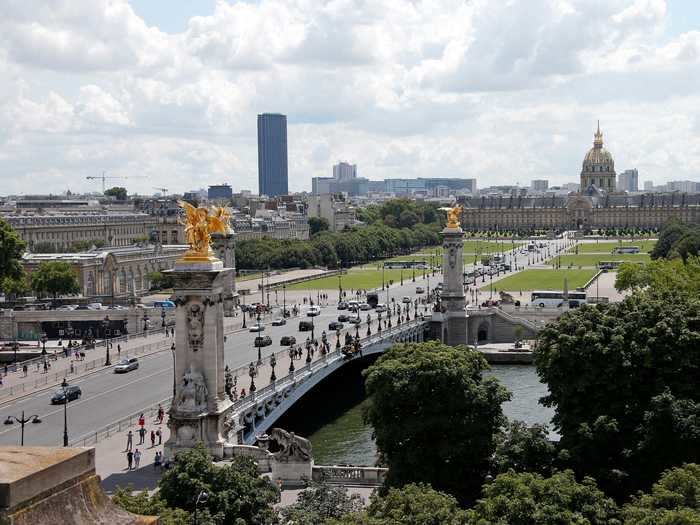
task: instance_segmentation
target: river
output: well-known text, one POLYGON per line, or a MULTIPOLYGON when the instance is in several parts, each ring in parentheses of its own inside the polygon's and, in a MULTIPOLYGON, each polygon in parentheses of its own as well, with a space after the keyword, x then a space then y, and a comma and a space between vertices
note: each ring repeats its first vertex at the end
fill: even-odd
MULTIPOLYGON (((372 428, 363 422, 363 409, 367 402, 363 394, 359 367, 354 373, 346 374, 312 396, 312 401, 293 414, 294 420, 302 424, 293 424, 293 429, 302 435, 308 436, 312 443, 314 459, 317 464, 338 464, 373 465, 376 458, 376 447, 372 437, 372 428)), ((489 373, 497 378, 513 395, 513 400, 503 405, 504 414, 511 419, 519 419, 529 424, 550 422, 553 414, 552 410, 539 404, 538 400, 547 393, 546 387, 539 381, 534 366, 514 365, 495 365, 489 373)))

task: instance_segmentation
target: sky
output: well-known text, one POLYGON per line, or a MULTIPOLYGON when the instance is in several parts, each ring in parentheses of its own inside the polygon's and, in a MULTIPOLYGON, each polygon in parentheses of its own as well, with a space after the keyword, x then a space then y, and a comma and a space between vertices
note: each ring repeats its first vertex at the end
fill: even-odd
POLYGON ((275 111, 288 115, 289 190, 310 191, 312 176, 331 176, 332 165, 342 160, 358 164, 358 175, 377 180, 400 177, 475 177, 480 187, 501 184, 529 185, 532 179, 548 179, 552 185, 578 181, 583 157, 591 145, 598 119, 618 172, 637 167, 641 181, 700 180, 700 2, 694 0, 335 0, 0 0, 0 195, 96 191, 102 183, 85 178, 106 173, 108 185, 126 186, 129 192, 181 192, 220 183, 257 191, 256 114, 275 111))

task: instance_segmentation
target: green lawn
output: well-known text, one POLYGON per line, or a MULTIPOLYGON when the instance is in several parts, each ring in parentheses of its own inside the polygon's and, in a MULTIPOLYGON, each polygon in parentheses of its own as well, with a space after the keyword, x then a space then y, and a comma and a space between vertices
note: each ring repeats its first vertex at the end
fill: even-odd
MULTIPOLYGON (((611 254, 614 249, 618 247, 629 246, 635 246, 639 247, 642 253, 646 253, 653 249, 656 242, 655 240, 638 240, 636 241, 625 241, 621 243, 613 241, 597 242, 592 243, 588 242, 581 243, 577 245, 578 249, 578 253, 604 253, 611 254)), ((576 245, 568 251, 572 253, 576 251, 576 245)))
MULTIPOLYGON (((568 288, 573 291, 575 288, 583 286, 587 281, 595 275, 595 270, 562 269, 558 270, 531 269, 522 271, 493 283, 493 288, 499 290, 513 291, 526 290, 562 290, 565 275, 568 280, 568 288)), ((489 290, 490 286, 487 284, 481 287, 482 290, 489 290)))
MULTIPOLYGON (((382 271, 376 269, 376 263, 372 269, 371 265, 367 265, 363 268, 352 268, 346 273, 342 275, 342 289, 373 289, 382 286, 382 271)), ((287 286, 287 290, 330 289, 337 290, 339 286, 338 275, 335 276, 325 277, 294 284, 287 286)), ((385 269, 384 274, 385 283, 392 279, 396 283, 400 282, 402 271, 397 269, 385 269)), ((422 280, 423 270, 415 270, 416 281, 416 285, 426 286, 425 281, 422 280)), ((410 282, 412 278, 412 270, 403 270, 403 276, 404 282, 410 282)))
MULTIPOLYGON (((561 266, 567 266, 571 264, 574 266, 585 266, 596 267, 598 262, 605 261, 625 261, 646 263, 650 261, 650 257, 647 253, 639 254, 612 254, 608 253, 604 254, 583 253, 578 255, 561 255, 561 266)), ((551 265, 557 260, 557 256, 548 261, 551 265)))

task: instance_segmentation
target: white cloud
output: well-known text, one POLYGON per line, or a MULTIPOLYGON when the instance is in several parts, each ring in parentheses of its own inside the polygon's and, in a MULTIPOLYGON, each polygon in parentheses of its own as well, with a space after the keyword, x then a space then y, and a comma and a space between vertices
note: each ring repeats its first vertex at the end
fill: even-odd
POLYGON ((619 169, 638 166, 642 179, 699 178, 700 147, 695 116, 700 108, 700 32, 668 35, 666 0, 301 0, 219 1, 212 15, 191 17, 185 32, 169 35, 145 24, 125 0, 5 0, 0 25, 0 178, 2 193, 27 192, 26 181, 45 173, 45 191, 88 189, 84 176, 105 171, 126 176, 128 188, 145 192, 162 185, 176 192, 227 180, 236 188, 257 188, 256 114, 272 110, 289 115, 290 188, 308 191, 311 176, 330 174, 331 164, 341 159, 357 163, 360 174, 374 178, 405 176, 448 176, 477 177, 481 186, 549 177, 552 184, 577 180, 582 158, 590 143, 595 120, 600 118, 619 169))

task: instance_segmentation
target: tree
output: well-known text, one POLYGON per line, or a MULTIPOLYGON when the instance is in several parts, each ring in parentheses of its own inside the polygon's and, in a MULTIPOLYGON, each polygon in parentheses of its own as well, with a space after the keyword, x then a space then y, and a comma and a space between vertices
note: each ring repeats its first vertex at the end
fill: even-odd
POLYGON ((76 271, 69 263, 62 261, 47 261, 41 263, 38 268, 31 275, 32 288, 38 292, 51 294, 55 298, 59 295, 63 295, 76 294, 80 292, 80 288, 76 271))
POLYGON ((631 502, 624 506, 622 513, 625 525, 700 525, 700 464, 688 464, 664 472, 659 481, 653 485, 650 493, 640 494, 632 498, 631 502))
MULTIPOLYGON (((112 497, 113 503, 126 510, 133 513, 148 516, 159 516, 161 525, 191 525, 192 521, 192 517, 190 513, 182 509, 172 508, 168 507, 166 503, 157 493, 150 497, 147 491, 143 491, 138 493, 134 493, 131 487, 117 487, 112 497)), ((209 525, 211 521, 205 521, 202 516, 198 516, 198 522, 202 525, 209 525)))
POLYGON ((25 274, 20 261, 27 245, 8 223, 0 218, 0 280, 7 277, 14 279, 20 278, 25 274))
POLYGON ((9 296, 19 296, 26 293, 31 289, 25 275, 17 278, 7 277, 0 279, 0 290, 5 294, 9 296))
POLYGON ((123 201, 127 200, 127 190, 123 187, 113 187, 105 190, 104 195, 107 196, 115 197, 115 199, 119 201, 123 201))
POLYGON ((329 223, 327 219, 322 217, 312 217, 308 219, 310 236, 312 236, 322 231, 329 230, 329 223))
POLYGON ((489 368, 481 354, 466 347, 450 347, 436 342, 394 345, 364 372, 366 388, 370 403, 365 417, 373 426, 382 461, 389 467, 387 482, 391 487, 413 482, 426 482, 438 489, 452 494, 461 501, 471 501, 477 496, 495 448, 494 434, 505 422, 500 403, 510 399, 510 393, 493 378, 483 378, 482 373, 489 368))
POLYGON ((496 437, 496 447, 492 462, 492 470, 494 474, 500 474, 512 470, 516 472, 529 472, 544 475, 550 475, 556 454, 556 448, 548 437, 548 431, 546 426, 537 424, 529 427, 522 421, 511 421, 506 426, 496 437))
POLYGON ((420 220, 419 216, 414 212, 409 210, 405 210, 400 214, 398 222, 399 227, 404 228, 410 228, 416 225, 420 220))
POLYGON ((579 483, 570 469, 547 478, 531 473, 516 473, 512 471, 497 476, 493 482, 484 486, 483 498, 469 511, 469 525, 557 525, 564 524, 587 525, 619 525, 618 510, 613 500, 607 497, 597 486, 592 478, 586 477, 579 483))
POLYGON ((698 412, 700 393, 696 383, 700 362, 700 304, 696 295, 656 293, 636 293, 616 304, 589 306, 562 315, 558 321, 549 324, 540 332, 535 360, 539 376, 548 385, 549 395, 542 399, 544 404, 555 408, 553 423, 561 435, 560 447, 578 475, 592 475, 609 494, 619 498, 650 486, 664 469, 690 461, 700 462, 700 418, 698 412))
POLYGON ((362 498, 358 494, 348 495, 345 487, 339 486, 332 486, 326 483, 313 483, 308 487, 298 494, 296 503, 282 509, 281 513, 284 523, 292 523, 296 525, 317 525, 331 518, 340 518, 347 513, 360 512, 363 506, 362 498))
POLYGON ((330 519, 326 525, 467 525, 467 513, 460 509, 455 498, 447 494, 437 491, 425 484, 409 484, 399 488, 390 488, 384 496, 373 495, 367 511, 348 514, 339 519, 330 519))
POLYGON ((259 524, 276 522, 276 513, 272 507, 278 500, 278 490, 270 481, 259 477, 255 463, 251 458, 234 457, 228 465, 215 466, 203 445, 199 443, 195 448, 178 454, 174 467, 165 472, 158 483, 160 496, 169 507, 182 509, 189 512, 193 511, 197 495, 204 489, 209 495, 206 507, 214 518, 226 523, 238 524, 237 520, 247 523, 259 524))
POLYGON ((700 294, 700 260, 695 257, 689 257, 685 262, 680 259, 657 259, 646 265, 641 265, 634 263, 624 262, 618 269, 615 286, 618 291, 647 289, 655 294, 666 293, 688 293, 694 295, 700 294))

